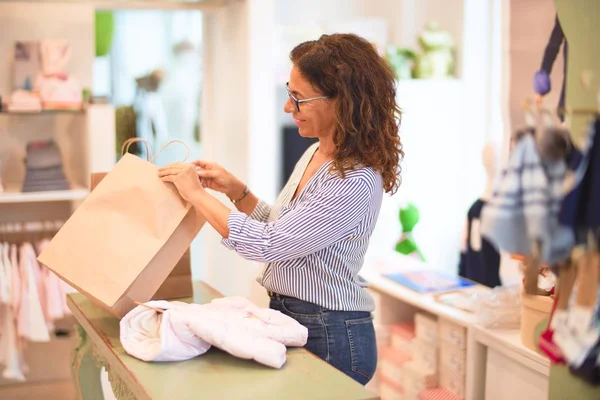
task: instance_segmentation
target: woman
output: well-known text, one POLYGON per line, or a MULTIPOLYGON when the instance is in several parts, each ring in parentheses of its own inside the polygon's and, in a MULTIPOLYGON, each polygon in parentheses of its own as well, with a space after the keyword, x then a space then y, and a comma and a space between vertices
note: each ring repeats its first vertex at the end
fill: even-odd
POLYGON ((398 129, 400 113, 396 104, 394 74, 371 44, 354 34, 323 35, 319 40, 302 43, 291 51, 292 70, 287 88, 289 97, 283 109, 293 115, 301 136, 319 138, 318 142, 305 152, 273 208, 255 197, 245 185, 217 164, 201 161, 190 164, 173 164, 160 169, 159 176, 165 181, 174 183, 184 199, 193 204, 223 237, 223 244, 247 259, 267 263, 259 280, 271 296, 270 307, 295 319, 309 329, 307 349, 364 385, 372 378, 377 362, 376 342, 371 313, 375 304, 365 289, 366 283, 358 275, 380 209, 383 192, 395 192, 400 184, 400 161, 403 155, 398 129), (202 181, 206 187, 225 193, 236 206, 237 211, 232 211, 204 190, 202 181))

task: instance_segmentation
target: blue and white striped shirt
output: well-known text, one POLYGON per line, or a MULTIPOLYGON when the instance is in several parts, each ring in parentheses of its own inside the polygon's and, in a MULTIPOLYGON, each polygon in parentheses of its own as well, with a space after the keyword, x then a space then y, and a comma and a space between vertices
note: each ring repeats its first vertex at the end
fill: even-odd
POLYGON ((247 259, 266 263, 263 271, 257 280, 267 290, 317 304, 331 310, 358 311, 374 311, 374 302, 366 290, 367 283, 358 276, 381 206, 383 194, 383 184, 381 176, 371 168, 362 168, 345 172, 345 179, 329 171, 331 162, 325 163, 307 183, 301 192, 292 200, 294 194, 307 166, 318 147, 318 143, 309 148, 298 162, 290 178, 272 208, 261 200, 250 216, 236 211, 231 212, 228 219, 229 237, 221 242, 247 259))

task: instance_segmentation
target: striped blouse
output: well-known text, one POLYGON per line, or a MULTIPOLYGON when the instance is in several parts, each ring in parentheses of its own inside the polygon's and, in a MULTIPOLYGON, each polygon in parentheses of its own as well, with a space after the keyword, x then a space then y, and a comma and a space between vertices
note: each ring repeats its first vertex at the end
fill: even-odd
POLYGON ((383 194, 383 184, 381 176, 371 168, 362 168, 346 172, 344 179, 328 170, 332 162, 325 163, 307 183, 301 192, 292 200, 304 172, 318 147, 318 142, 307 150, 297 164, 290 178, 272 208, 261 200, 250 216, 233 210, 228 217, 229 237, 221 242, 248 260, 267 263, 257 280, 267 290, 317 304, 327 309, 349 311, 374 311, 374 302, 366 290, 367 283, 358 276, 381 206, 383 194))

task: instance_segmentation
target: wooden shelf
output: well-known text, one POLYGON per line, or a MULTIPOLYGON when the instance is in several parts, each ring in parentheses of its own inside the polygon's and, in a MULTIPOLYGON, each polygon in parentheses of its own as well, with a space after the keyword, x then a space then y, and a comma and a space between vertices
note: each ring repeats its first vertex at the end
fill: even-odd
POLYGON ((55 115, 59 115, 63 114, 72 115, 78 115, 85 114, 86 110, 84 109, 66 109, 62 110, 53 110, 31 111, 20 111, 12 112, 4 110, 0 112, 0 116, 8 116, 12 117, 25 116, 34 116, 55 115))
POLYGON ((71 201, 82 200, 89 194, 89 190, 82 188, 76 188, 71 190, 50 191, 34 192, 21 192, 8 190, 0 193, 0 204, 17 203, 33 203, 67 201, 71 201))

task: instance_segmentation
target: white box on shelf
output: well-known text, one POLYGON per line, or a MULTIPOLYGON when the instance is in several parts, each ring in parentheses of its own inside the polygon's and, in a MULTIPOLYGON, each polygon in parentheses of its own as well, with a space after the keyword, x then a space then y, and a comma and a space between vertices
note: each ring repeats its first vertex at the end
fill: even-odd
POLYGON ((440 317, 439 322, 439 336, 440 340, 447 342, 453 346, 458 347, 462 349, 466 349, 466 340, 467 334, 465 328, 440 317))
POLYGON ((456 371, 464 375, 466 372, 466 349, 457 346, 447 341, 442 341, 439 348, 440 356, 440 373, 442 366, 449 368, 454 371, 456 371))
POLYGON ((420 313, 416 313, 414 317, 415 325, 415 337, 419 339, 427 342, 433 345, 437 345, 438 341, 438 324, 436 318, 420 313))
POLYGON ((411 342, 411 351, 410 353, 414 362, 422 366, 426 370, 430 370, 436 372, 438 368, 438 347, 426 341, 419 338, 417 338, 411 342))
POLYGON ((407 394, 414 393, 415 395, 419 392, 423 390, 437 387, 438 383, 438 377, 436 371, 427 369, 414 361, 410 361, 403 365, 402 370, 402 379, 401 384, 407 394))

